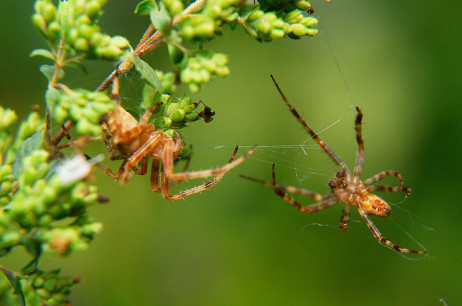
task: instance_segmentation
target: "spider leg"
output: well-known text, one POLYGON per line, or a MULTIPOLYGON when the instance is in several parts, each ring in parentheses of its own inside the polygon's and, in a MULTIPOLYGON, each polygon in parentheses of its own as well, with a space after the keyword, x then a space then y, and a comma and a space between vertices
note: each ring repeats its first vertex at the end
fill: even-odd
MULTIPOLYGON (((214 186, 222 179, 225 174, 225 172, 218 175, 212 180, 205 183, 201 185, 185 190, 173 195, 170 195, 169 188, 169 184, 168 177, 164 170, 161 174, 161 186, 163 197, 168 200, 177 200, 182 199, 188 196, 205 190, 210 188, 214 186)), ((233 162, 237 153, 238 147, 236 147, 228 163, 229 164, 233 162)))
POLYGON ((157 160, 155 160, 153 159, 151 167, 151 179, 150 181, 151 185, 151 189, 155 192, 159 193, 161 192, 161 188, 159 186, 159 172, 160 162, 157 160))
POLYGON ((363 167, 364 161, 364 144, 362 136, 362 122, 363 114, 358 106, 356 109, 358 113, 356 117, 355 124, 356 137, 358 145, 358 149, 357 153, 356 162, 354 170, 354 176, 358 179, 360 175, 363 167))
POLYGON ((380 232, 371 220, 365 211, 362 207, 358 202, 357 206, 358 210, 359 213, 374 236, 379 242, 401 253, 427 254, 427 251, 418 250, 412 250, 405 248, 403 248, 395 244, 386 238, 383 237, 380 232))
POLYGON ((301 116, 298 112, 290 103, 282 91, 272 75, 270 75, 275 85, 281 96, 289 108, 292 113, 297 119, 300 123, 311 136, 318 144, 325 153, 340 167, 346 177, 349 178, 351 175, 349 170, 346 165, 335 153, 308 125, 301 116))
POLYGON ((141 167, 142 168, 138 169, 134 167, 132 168, 134 173, 135 172, 138 175, 145 175, 147 172, 147 164, 148 162, 147 157, 144 157, 141 161, 141 167))
POLYGON ((407 187, 386 186, 381 185, 379 186, 373 185, 367 187, 367 191, 370 192, 377 191, 377 190, 381 191, 394 192, 403 192, 407 193, 407 196, 409 196, 411 192, 411 188, 407 187))
POLYGON ((379 181, 388 176, 396 176, 400 182, 402 188, 403 186, 404 188, 404 183, 401 175, 399 172, 390 170, 385 170, 365 180, 364 183, 365 185, 369 185, 378 181, 379 181))
MULTIPOLYGON (((223 166, 218 168, 198 171, 188 172, 174 173, 173 168, 173 162, 174 158, 173 153, 175 144, 172 142, 165 144, 164 153, 164 167, 166 174, 168 178, 173 180, 180 181, 192 179, 201 178, 223 174, 227 172, 241 163, 255 151, 258 145, 255 145, 248 151, 243 155, 237 159, 223 166)), ((234 151, 237 151, 238 147, 237 145, 234 151)), ((233 152, 233 157, 235 154, 233 152)))
MULTIPOLYGON (((127 162, 127 160, 125 160, 121 165, 117 172, 118 173, 115 173, 109 168, 99 163, 95 163, 95 167, 96 166, 102 170, 109 176, 114 179, 119 180, 124 172, 124 168, 127 162)), ((90 157, 86 155, 87 158, 90 159, 90 157)))
POLYGON ((143 126, 147 125, 150 118, 152 114, 160 105, 160 103, 159 103, 149 106, 145 113, 143 115, 139 123, 142 127, 143 126))
POLYGON ((131 171, 133 167, 137 164, 145 157, 149 154, 151 149, 158 144, 159 141, 161 141, 161 133, 156 133, 149 138, 128 160, 128 161, 125 166, 123 175, 122 176, 121 180, 124 185, 127 181, 129 177, 131 171))
POLYGON ((350 218, 350 211, 351 205, 347 203, 342 213, 342 215, 339 223, 339 227, 341 231, 344 231, 348 229, 350 218))
POLYGON ((275 166, 273 163, 272 171, 273 183, 272 183, 258 179, 243 175, 240 175, 240 177, 253 181, 271 188, 274 190, 280 190, 280 191, 292 193, 299 194, 310 197, 311 198, 318 202, 322 202, 325 198, 321 195, 315 192, 311 191, 307 189, 277 184, 275 181, 275 166))
POLYGON ((331 194, 324 197, 316 193, 309 190, 295 187, 276 184, 275 179, 275 165, 273 164, 272 170, 272 174, 273 182, 271 183, 257 179, 241 175, 241 177, 245 178, 250 180, 264 185, 273 189, 274 193, 293 206, 297 209, 303 212, 307 213, 311 213, 319 211, 327 208, 337 203, 337 200, 331 196, 331 194), (290 196, 287 192, 299 194, 311 197, 319 203, 314 204, 306 206, 304 206, 297 202, 294 198, 290 196))

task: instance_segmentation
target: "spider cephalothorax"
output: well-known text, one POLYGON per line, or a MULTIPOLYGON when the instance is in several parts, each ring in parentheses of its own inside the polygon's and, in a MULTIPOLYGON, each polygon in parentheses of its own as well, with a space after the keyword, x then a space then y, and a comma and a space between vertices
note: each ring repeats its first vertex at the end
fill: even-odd
POLYGON ((394 192, 404 192, 410 195, 410 188, 405 187, 400 173, 392 170, 383 171, 378 174, 363 181, 360 178, 364 162, 364 145, 362 137, 362 122, 363 114, 360 109, 356 107, 357 113, 355 124, 356 137, 358 145, 357 157, 353 173, 352 174, 344 162, 340 159, 328 145, 324 143, 321 139, 308 125, 293 106, 289 102, 272 76, 271 76, 280 94, 292 113, 321 148, 339 167, 341 171, 336 173, 335 178, 327 183, 331 190, 327 195, 322 195, 306 189, 282 185, 276 183, 275 174, 275 166, 273 163, 272 174, 273 182, 269 182, 245 176, 242 177, 259 183, 272 188, 276 195, 277 195, 302 212, 309 213, 315 212, 329 207, 339 202, 344 202, 346 205, 340 220, 339 227, 343 231, 347 229, 349 224, 350 212, 351 206, 355 206, 363 219, 377 240, 383 244, 399 252, 423 254, 427 251, 418 251, 400 247, 382 236, 380 232, 369 217, 371 215, 385 217, 389 215, 391 211, 390 207, 382 198, 370 193, 376 190, 394 192), (400 182, 400 187, 379 185, 372 185, 372 184, 388 176, 396 176, 400 182), (304 195, 310 197, 318 203, 306 206, 304 206, 297 202, 289 193, 304 195))
POLYGON ((199 171, 174 173, 173 163, 179 156, 183 147, 183 142, 179 134, 174 131, 174 138, 148 122, 157 105, 151 106, 144 114, 139 122, 118 103, 116 108, 101 119, 104 141, 111 160, 124 160, 118 172, 114 174, 110 169, 105 168, 105 172, 110 176, 116 179, 121 179, 122 183, 126 183, 132 171, 140 175, 147 174, 148 156, 153 159, 151 170, 151 188, 156 192, 161 192, 164 198, 171 200, 181 199, 187 196, 207 189, 214 186, 221 179, 225 173, 240 163, 256 150, 256 146, 234 161, 237 151, 237 146, 228 164, 219 168, 199 171), (179 181, 216 176, 213 180, 204 184, 184 191, 174 195, 169 194, 169 179, 179 181), (140 169, 136 168, 137 163, 141 165, 140 169))

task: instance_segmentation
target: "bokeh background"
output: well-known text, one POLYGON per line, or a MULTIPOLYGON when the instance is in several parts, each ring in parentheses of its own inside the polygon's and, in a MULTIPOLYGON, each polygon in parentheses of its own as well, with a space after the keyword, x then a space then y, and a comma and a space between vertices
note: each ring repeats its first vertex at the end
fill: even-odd
MULTIPOLYGON (((231 76, 225 80, 217 80, 208 85, 197 95, 216 111, 215 120, 207 125, 197 121, 184 130, 185 139, 195 146, 191 169, 204 169, 225 164, 236 144, 241 145, 241 153, 257 142, 261 147, 249 160, 226 175, 215 188, 182 201, 168 202, 150 190, 148 177, 134 177, 126 187, 96 172, 96 177, 102 192, 112 198, 111 203, 91 208, 93 218, 104 223, 104 232, 96 237, 89 250, 64 259, 44 258, 44 264, 49 268, 62 267, 64 274, 82 276, 83 282, 73 288, 73 305, 427 305, 462 305, 461 174, 461 80, 461 2, 407 1, 311 1, 320 22, 320 35, 296 41, 287 39, 268 44, 255 42, 241 30, 227 32, 207 47, 230 55, 231 76), (349 230, 342 234, 337 227, 343 204, 312 215, 300 213, 278 198, 268 188, 239 178, 238 173, 271 180, 271 163, 276 163, 278 182, 328 193, 327 182, 338 169, 315 145, 283 104, 268 75, 274 75, 290 100, 308 122, 349 165, 353 165, 356 147, 353 126, 355 104, 364 111, 364 135, 366 147, 364 178, 386 169, 400 170, 413 191, 409 199, 395 193, 382 195, 392 206, 392 216, 384 219, 373 219, 384 235, 401 246, 430 251, 428 256, 403 256, 378 244, 355 211, 349 230)), ((28 58, 28 52, 45 45, 30 23, 33 1, 2 1, 0 8, 0 104, 14 108, 23 117, 33 104, 42 104, 46 82, 38 71, 41 60, 28 58)), ((124 35, 135 45, 149 21, 131 14, 137 1, 113 0, 107 4, 102 26, 107 33, 124 35)), ((78 73, 68 75, 68 85, 94 89, 113 67, 90 62, 88 79, 78 73)), ((145 57, 154 67, 169 68, 165 50, 160 50, 145 57)), ((123 96, 128 101, 136 99, 140 84, 128 80, 123 96)), ((4 262, 13 266, 26 261, 21 252, 15 252, 4 262)), ((100 143, 87 149, 94 155, 104 149, 100 143)), ((202 181, 177 186, 183 189, 202 181)), ((114 169, 120 165, 106 161, 114 169)))

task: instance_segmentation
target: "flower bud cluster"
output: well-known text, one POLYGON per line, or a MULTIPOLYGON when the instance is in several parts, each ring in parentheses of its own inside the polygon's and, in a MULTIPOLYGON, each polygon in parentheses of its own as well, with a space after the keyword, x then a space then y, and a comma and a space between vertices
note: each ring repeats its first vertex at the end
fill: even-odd
POLYGON ((6 109, 1 106, 0 107, 0 152, 5 152, 8 148, 10 146, 12 139, 12 131, 15 124, 17 120, 17 116, 15 112, 14 111, 10 109, 6 109))
POLYGON ((200 50, 188 58, 186 67, 181 72, 181 79, 182 83, 188 84, 191 92, 195 93, 199 91, 201 84, 209 82, 213 76, 217 76, 223 78, 228 76, 230 72, 228 65, 228 55, 221 53, 215 53, 204 50, 200 50))
POLYGON ((303 0, 261 0, 257 2, 261 5, 262 10, 267 11, 274 10, 272 11, 282 10, 286 12, 293 11, 291 10, 298 9, 302 11, 313 12, 312 6, 311 5, 309 1, 303 0))
POLYGON ((48 95, 47 104, 51 109, 52 116, 55 121, 61 124, 70 119, 75 125, 75 130, 81 135, 87 135, 98 136, 102 134, 99 122, 100 118, 105 114, 113 110, 115 106, 115 102, 104 92, 95 92, 82 89, 59 91, 55 89, 48 89, 55 94, 48 95))
POLYGON ((164 6, 168 11, 171 17, 173 17, 180 13, 180 12, 184 10, 184 5, 182 1, 178 0, 161 0, 161 1, 164 6))
POLYGON ((70 292, 71 294, 70 287, 79 281, 70 277, 59 277, 60 270, 59 270, 46 271, 48 272, 38 270, 27 279, 28 285, 27 287, 33 290, 36 295, 35 297, 27 292, 25 292, 26 299, 31 305, 36 299, 38 303, 49 305, 59 305, 67 302, 70 292), (29 295, 31 299, 28 299, 29 295))
MULTIPOLYGON (((16 179, 18 183, 18 188, 6 210, 9 214, 12 221, 16 222, 23 228, 30 231, 34 228, 46 228, 37 232, 41 234, 37 238, 44 243, 49 243, 50 236, 45 235, 42 231, 49 231, 56 225, 52 224, 57 220, 61 220, 70 217, 76 217, 80 218, 85 211, 87 207, 96 203, 98 198, 96 187, 83 182, 77 181, 70 183, 63 184, 60 176, 55 174, 47 161, 48 157, 48 152, 41 150, 35 150, 31 154, 23 159, 23 170, 16 179)), ((67 254, 67 252, 73 250, 72 246, 76 245, 78 249, 82 249, 80 242, 82 235, 82 229, 75 228, 72 226, 64 227, 78 234, 70 237, 68 248, 60 248, 58 254, 67 254)), ((79 224, 80 227, 89 224, 79 224)), ((90 237, 95 233, 90 233, 90 237)))
POLYGON ((159 117, 157 117, 154 124, 157 128, 162 129, 180 128, 184 126, 188 122, 196 121, 199 117, 199 112, 197 109, 198 104, 192 102, 190 98, 185 96, 181 98, 175 98, 169 95, 163 95, 162 100, 165 100, 162 106, 162 110, 159 117))
POLYGON ((16 137, 13 143, 9 148, 7 152, 7 156, 6 161, 7 164, 11 164, 14 160, 16 156, 16 152, 17 152, 21 145, 26 139, 34 134, 39 131, 43 131, 45 128, 45 123, 44 121, 37 112, 33 112, 25 119, 27 120, 22 121, 18 129, 16 137))
POLYGON ((248 15, 247 14, 245 27, 249 34, 255 38, 262 41, 271 41, 274 39, 282 38, 286 36, 293 38, 299 38, 306 35, 312 36, 317 34, 318 30, 314 27, 318 22, 316 18, 309 16, 304 16, 301 10, 295 9, 287 13, 283 12, 265 12, 259 9, 251 11, 248 15))
POLYGON ((221 27, 224 21, 229 22, 237 19, 238 15, 236 11, 238 2, 237 0, 208 0, 206 6, 202 12, 184 20, 180 25, 182 37, 190 41, 201 41, 213 38, 216 32, 222 32, 221 27))
POLYGON ((32 18, 33 24, 46 39, 54 46, 58 46, 60 39, 67 45, 79 53, 83 53, 89 58, 97 58, 111 60, 115 60, 122 56, 129 43, 127 39, 121 36, 116 36, 112 37, 106 34, 101 33, 100 28, 97 24, 99 18, 102 14, 101 6, 108 0, 76 0, 60 1, 58 9, 50 0, 37 0, 35 4, 35 13, 32 18))
POLYGON ((163 90, 161 91, 164 93, 172 93, 176 91, 177 87, 175 83, 176 82, 176 78, 175 73, 171 72, 163 72, 159 70, 155 70, 156 74, 160 81, 162 85, 163 90))

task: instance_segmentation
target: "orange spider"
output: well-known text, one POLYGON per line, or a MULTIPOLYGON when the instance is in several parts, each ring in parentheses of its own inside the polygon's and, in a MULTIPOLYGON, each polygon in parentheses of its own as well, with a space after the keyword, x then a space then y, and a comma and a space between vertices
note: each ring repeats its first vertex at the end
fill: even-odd
POLYGON ((111 160, 124 160, 121 166, 115 175, 109 168, 102 168, 111 177, 118 180, 125 184, 128 180, 132 171, 139 175, 143 175, 147 173, 148 156, 153 159, 151 170, 151 187, 153 191, 161 193, 166 200, 177 200, 202 191, 212 187, 218 183, 226 172, 243 162, 247 157, 255 151, 256 145, 242 156, 234 160, 239 146, 236 147, 232 156, 228 163, 222 167, 213 169, 191 172, 174 173, 173 163, 179 156, 183 147, 183 141, 176 131, 173 138, 161 130, 157 130, 154 125, 147 123, 157 105, 150 107, 144 114, 139 122, 121 106, 117 104, 116 108, 111 112, 103 116, 101 123, 104 141, 111 160), (169 189, 169 179, 177 181, 209 177, 216 176, 213 180, 196 187, 171 195, 169 189), (138 163, 142 163, 139 170, 135 167, 138 163), (159 171, 160 173, 160 184, 159 181, 159 171))
POLYGON ((380 232, 369 217, 369 215, 384 217, 388 216, 391 212, 391 208, 384 200, 377 196, 370 193, 376 190, 394 192, 406 192, 408 196, 412 189, 405 187, 400 173, 392 170, 383 171, 361 182, 360 176, 364 162, 364 145, 362 137, 362 122, 363 114, 360 109, 356 106, 357 114, 355 122, 356 137, 358 145, 358 149, 354 173, 352 174, 345 164, 333 151, 329 146, 322 141, 318 135, 312 130, 287 99, 273 77, 271 77, 280 94, 292 113, 321 148, 340 168, 342 171, 335 174, 336 179, 329 182, 331 192, 326 195, 322 195, 306 189, 282 185, 276 183, 275 174, 275 166, 273 163, 272 172, 272 183, 246 176, 241 176, 245 178, 272 188, 276 195, 277 195, 300 211, 307 213, 316 212, 327 208, 339 202, 344 202, 346 205, 340 220, 339 228, 344 231, 348 228, 351 206, 355 206, 368 227, 379 242, 399 252, 408 253, 424 254, 428 251, 418 251, 400 247, 382 236, 380 232), (390 175, 397 177, 400 182, 401 186, 397 187, 370 185, 390 175), (319 203, 306 206, 301 206, 289 193, 300 194, 311 198, 319 203))

